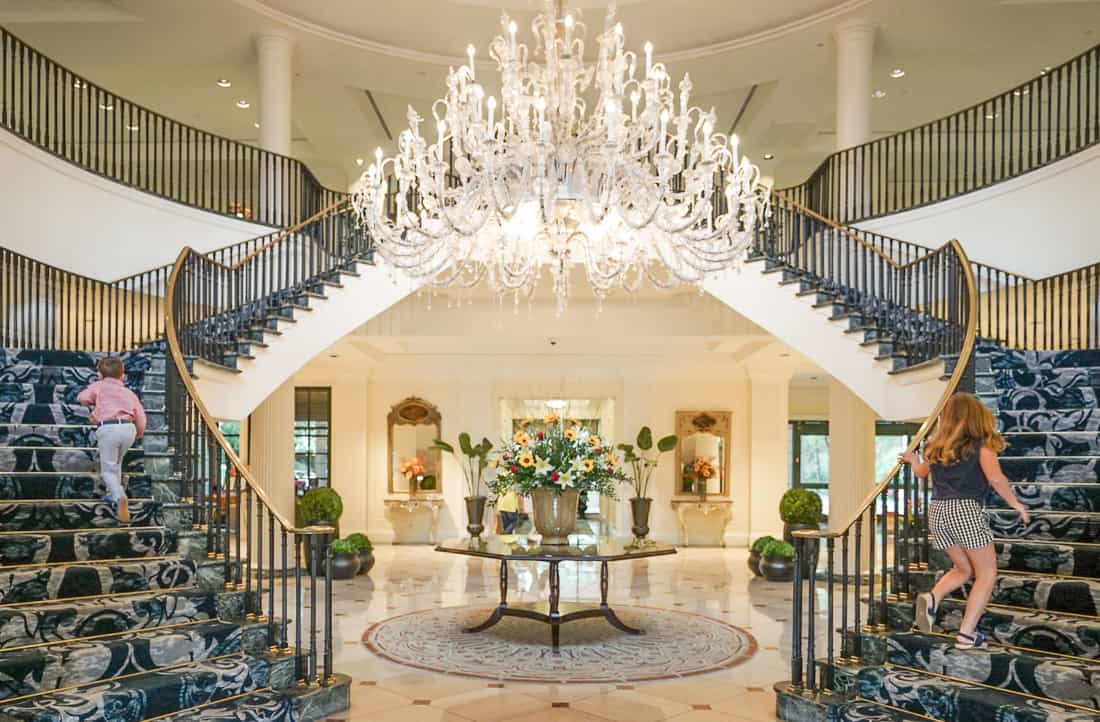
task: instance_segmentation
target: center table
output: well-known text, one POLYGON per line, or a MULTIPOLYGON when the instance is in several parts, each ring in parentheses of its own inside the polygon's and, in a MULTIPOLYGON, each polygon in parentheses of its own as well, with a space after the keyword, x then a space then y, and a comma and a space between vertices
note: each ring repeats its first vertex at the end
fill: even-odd
POLYGON ((436 547, 436 551, 500 560, 500 603, 483 623, 463 631, 474 633, 489 629, 507 615, 536 620, 550 625, 552 645, 555 651, 559 649, 560 625, 570 621, 592 617, 603 617, 615 628, 630 634, 645 633, 623 623, 608 604, 609 571, 608 564, 612 562, 675 554, 675 547, 663 543, 581 535, 570 536, 568 544, 542 545, 540 541, 513 535, 499 535, 445 541, 436 547), (549 601, 510 605, 508 601, 508 565, 510 561, 549 562, 549 601), (561 603, 559 569, 560 562, 599 562, 601 568, 600 581, 601 599, 598 606, 590 603, 561 603))

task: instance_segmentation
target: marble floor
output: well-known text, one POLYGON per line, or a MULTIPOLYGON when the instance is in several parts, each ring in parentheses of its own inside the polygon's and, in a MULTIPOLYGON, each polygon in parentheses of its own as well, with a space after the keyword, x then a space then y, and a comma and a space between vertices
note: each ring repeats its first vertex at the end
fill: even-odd
MULTIPOLYGON (((351 722, 580 722, 623 721, 734 722, 775 720, 773 682, 788 678, 790 585, 751 579, 744 549, 688 548, 673 556, 611 565, 611 603, 629 603, 699 612, 744 628, 756 637, 760 649, 752 659, 729 670, 678 679, 618 685, 501 683, 416 670, 375 657, 360 641, 370 623, 407 612, 441 606, 496 603, 499 565, 492 561, 439 553, 427 546, 382 546, 375 549, 376 564, 369 577, 337 583, 335 613, 335 669, 353 677, 351 710, 330 719, 351 722)), ((562 564, 562 601, 599 599, 599 570, 596 564, 562 564)), ((510 601, 546 599, 546 564, 512 564, 510 601)))

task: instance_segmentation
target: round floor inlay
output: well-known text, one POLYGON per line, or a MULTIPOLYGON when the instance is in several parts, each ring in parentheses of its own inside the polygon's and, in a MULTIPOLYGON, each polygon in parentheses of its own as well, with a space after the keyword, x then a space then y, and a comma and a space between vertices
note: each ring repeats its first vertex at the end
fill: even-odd
POLYGON ((618 606, 614 609, 625 624, 647 631, 644 635, 631 635, 615 629, 600 617, 571 621, 561 626, 561 645, 558 654, 552 651, 548 624, 510 616, 486 631, 470 634, 462 630, 485 621, 492 609, 485 606, 465 606, 418 611, 387 619, 372 625, 363 636, 363 643, 376 654, 397 663, 440 672, 498 680, 562 683, 626 682, 679 677, 730 668, 751 658, 758 648, 755 638, 743 629, 709 617, 686 612, 637 606, 618 606))

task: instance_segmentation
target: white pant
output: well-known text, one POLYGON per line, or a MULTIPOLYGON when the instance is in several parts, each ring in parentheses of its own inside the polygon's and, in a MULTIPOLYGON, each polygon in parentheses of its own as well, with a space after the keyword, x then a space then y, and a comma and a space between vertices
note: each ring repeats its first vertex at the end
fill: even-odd
POLYGON ((136 426, 131 423, 102 425, 98 428, 96 434, 99 456, 101 476, 110 497, 117 499, 127 496, 122 484, 122 466, 125 455, 135 441, 136 433, 136 426))

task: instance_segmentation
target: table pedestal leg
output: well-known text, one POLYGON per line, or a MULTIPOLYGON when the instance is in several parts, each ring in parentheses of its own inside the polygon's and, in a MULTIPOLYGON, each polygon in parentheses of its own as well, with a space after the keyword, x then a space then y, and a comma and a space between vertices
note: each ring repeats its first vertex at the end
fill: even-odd
POLYGON ((607 561, 601 561, 601 576, 600 580, 601 600, 600 606, 604 616, 608 623, 621 631, 632 634, 644 634, 643 630, 637 629, 629 626, 622 622, 621 620, 609 606, 607 601, 609 584, 609 569, 607 561))
POLYGON ((500 603, 493 611, 489 618, 482 623, 473 627, 462 630, 468 633, 474 633, 483 631, 490 628, 499 622, 504 616, 503 611, 507 608, 508 574, 507 562, 502 560, 500 564, 500 580, 499 584, 500 592, 500 603))
POLYGON ((560 612, 559 608, 560 594, 559 562, 551 561, 549 572, 549 583, 550 587, 549 596, 549 609, 553 652, 559 651, 560 635, 560 612))

